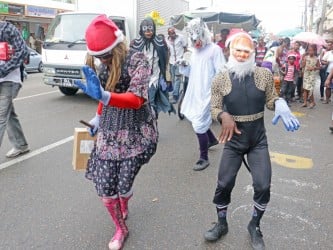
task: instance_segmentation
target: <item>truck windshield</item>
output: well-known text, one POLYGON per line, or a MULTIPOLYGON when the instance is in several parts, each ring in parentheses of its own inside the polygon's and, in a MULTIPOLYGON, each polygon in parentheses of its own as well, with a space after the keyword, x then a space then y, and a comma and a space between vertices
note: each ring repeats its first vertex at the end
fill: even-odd
POLYGON ((85 32, 86 28, 90 23, 98 14, 94 14, 75 13, 71 14, 57 15, 50 25, 50 26, 46 35, 45 42, 48 43, 56 43, 60 42, 67 43, 85 43, 85 32))

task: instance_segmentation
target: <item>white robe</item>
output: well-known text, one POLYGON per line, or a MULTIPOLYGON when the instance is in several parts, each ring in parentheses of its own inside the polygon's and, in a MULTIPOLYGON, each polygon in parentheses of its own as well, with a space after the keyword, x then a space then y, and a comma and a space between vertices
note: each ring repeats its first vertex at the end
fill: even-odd
POLYGON ((225 59, 221 48, 215 44, 211 43, 200 49, 195 49, 191 56, 190 65, 191 66, 188 85, 184 99, 181 108, 181 112, 192 124, 195 133, 202 134, 207 132, 212 122, 210 109, 211 91, 211 86, 213 78, 222 68, 225 63, 225 59))

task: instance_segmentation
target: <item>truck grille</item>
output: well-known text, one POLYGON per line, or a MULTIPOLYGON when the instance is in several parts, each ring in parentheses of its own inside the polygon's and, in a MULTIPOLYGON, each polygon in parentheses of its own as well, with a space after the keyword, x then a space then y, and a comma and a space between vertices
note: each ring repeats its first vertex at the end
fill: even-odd
POLYGON ((71 76, 76 77, 74 76, 80 77, 81 75, 80 69, 68 69, 60 68, 56 68, 56 70, 55 70, 57 75, 71 76))

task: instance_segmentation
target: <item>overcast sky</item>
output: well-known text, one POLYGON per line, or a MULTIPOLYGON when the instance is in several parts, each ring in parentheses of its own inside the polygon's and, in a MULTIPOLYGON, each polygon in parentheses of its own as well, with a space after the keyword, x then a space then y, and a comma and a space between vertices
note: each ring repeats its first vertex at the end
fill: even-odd
POLYGON ((296 27, 301 25, 302 21, 302 13, 304 13, 304 0, 190 0, 190 9, 194 9, 203 6, 210 6, 212 2, 216 6, 218 6, 221 11, 239 13, 252 13, 256 15, 256 17, 262 21, 262 25, 266 28, 266 31, 276 33, 282 30, 296 27))

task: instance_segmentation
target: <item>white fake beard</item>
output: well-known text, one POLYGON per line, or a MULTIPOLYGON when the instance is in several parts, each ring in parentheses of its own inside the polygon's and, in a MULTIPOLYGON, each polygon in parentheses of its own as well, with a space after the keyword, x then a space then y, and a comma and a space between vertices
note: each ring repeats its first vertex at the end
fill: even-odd
POLYGON ((249 75, 254 72, 255 68, 255 55, 253 52, 248 59, 247 61, 241 62, 237 61, 234 56, 230 55, 227 63, 226 66, 230 73, 234 73, 236 78, 241 79, 245 78, 246 75, 249 75))

